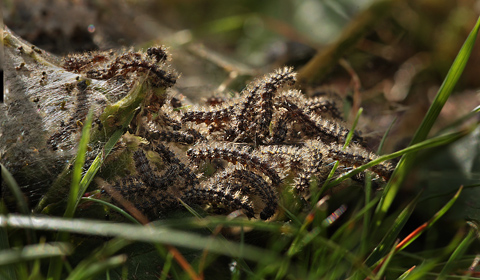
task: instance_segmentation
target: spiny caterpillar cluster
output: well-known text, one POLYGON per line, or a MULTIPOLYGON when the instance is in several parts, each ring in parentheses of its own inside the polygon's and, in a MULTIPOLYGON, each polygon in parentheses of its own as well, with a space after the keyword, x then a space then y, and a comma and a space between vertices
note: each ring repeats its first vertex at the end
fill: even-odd
MULTIPOLYGON (((300 91, 289 88, 295 83, 296 75, 292 68, 286 67, 249 84, 236 98, 209 98, 206 106, 173 108, 168 97, 152 111, 147 108, 132 126, 131 131, 149 141, 133 154, 135 169, 134 174, 119 180, 113 185, 116 190, 151 219, 157 218, 169 209, 181 207, 181 201, 219 211, 230 211, 241 210, 249 217, 259 217, 265 220, 271 218, 277 211, 280 192, 293 187, 300 196, 308 200, 312 180, 322 184, 336 160, 340 164, 336 175, 369 162, 378 157, 363 146, 363 139, 355 131, 350 145, 343 149, 349 131, 342 122, 340 113, 332 101, 322 97, 308 99, 300 91)), ((389 163, 383 163, 369 169, 380 179, 388 180, 393 169, 389 163)), ((89 64, 71 60, 72 67, 82 68, 89 64)))

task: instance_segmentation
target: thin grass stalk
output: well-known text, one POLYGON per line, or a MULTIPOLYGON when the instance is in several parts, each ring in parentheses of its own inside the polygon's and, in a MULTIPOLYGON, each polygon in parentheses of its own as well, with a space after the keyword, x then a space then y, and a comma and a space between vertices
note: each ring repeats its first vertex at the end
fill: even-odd
MULTIPOLYGON (((83 167, 85 160, 87 149, 90 137, 90 132, 92 124, 93 111, 91 109, 87 116, 86 121, 82 130, 82 136, 79 143, 77 155, 75 159, 71 183, 70 191, 68 199, 67 206, 64 215, 65 218, 69 218, 73 217, 75 210, 79 189, 79 185, 81 178, 83 167)), ((62 271, 62 262, 61 258, 56 257, 51 259, 47 275, 47 278, 55 280, 60 279, 62 271)), ((69 238, 69 232, 59 232, 57 238, 57 242, 67 242, 69 238)))
POLYGON ((80 183, 82 176, 82 172, 85 161, 87 149, 90 137, 90 132, 92 124, 93 111, 91 109, 87 116, 85 125, 82 130, 82 136, 79 143, 77 155, 74 164, 73 173, 72 175, 70 191, 68 199, 67 207, 64 214, 64 218, 69 218, 73 217, 77 204, 77 199, 79 195, 80 187, 80 183))
POLYGON ((395 220, 392 226, 383 238, 382 240, 375 248, 365 261, 366 266, 371 266, 378 262, 386 253, 398 237, 400 232, 413 212, 414 209, 417 204, 418 196, 403 209, 395 220))
MULTIPOLYGON (((335 172, 337 169, 339 165, 339 161, 336 161, 333 168, 332 169, 320 190, 313 198, 312 202, 316 203, 322 194, 333 185, 331 181, 335 172)), ((344 146, 343 146, 342 150, 345 150, 348 146, 349 145, 354 133, 360 117, 363 112, 363 108, 361 106, 358 111, 351 128, 348 134, 347 135, 344 146)))
MULTIPOLYGON (((370 240, 369 235, 369 234, 371 227, 371 218, 372 212, 368 209, 363 216, 363 220, 362 237, 360 247, 360 254, 363 255, 367 252, 367 248, 369 240, 370 240)), ((371 184, 372 177, 371 173, 367 172, 365 178, 365 205, 369 205, 371 200, 372 190, 372 182, 371 184)))
POLYGON ((113 204, 103 200, 99 199, 92 198, 88 197, 82 197, 82 200, 86 201, 90 201, 101 204, 108 207, 113 210, 117 212, 123 216, 128 220, 135 224, 140 224, 138 225, 142 224, 127 212, 119 207, 113 204))
POLYGON ((461 243, 455 242, 453 251, 449 257, 449 258, 443 267, 438 278, 440 280, 446 279, 448 273, 452 273, 456 269, 458 268, 458 263, 457 263, 470 247, 470 246, 477 237, 478 232, 476 232, 475 228, 471 228, 466 235, 465 237, 463 233, 460 237, 461 243))
POLYGON ((95 276, 103 272, 108 270, 113 269, 125 263, 127 259, 127 255, 119 255, 100 260, 77 272, 76 270, 65 279, 70 280, 81 280, 94 279, 95 276))
MULTIPOLYGON (((374 279, 375 280, 381 280, 383 275, 384 275, 389 264, 393 258, 395 249, 398 242, 399 241, 397 241, 391 249, 389 253, 384 261, 381 266, 379 266, 373 271, 376 275, 374 279)), ((370 278, 365 278, 368 279, 370 278)))
MULTIPOLYGON (((205 243, 209 241, 209 238, 196 234, 173 229, 169 227, 155 227, 151 226, 147 227, 129 224, 121 224, 92 220, 71 219, 48 217, 34 217, 11 214, 9 215, 0 215, 0 225, 15 228, 26 228, 39 229, 47 231, 65 231, 70 233, 74 233, 110 237, 120 237, 135 241, 169 244, 194 249, 203 249, 205 243)), ((240 257, 254 261, 266 261, 274 263, 278 263, 282 258, 258 247, 245 244, 241 250, 237 243, 218 239, 214 239, 211 244, 210 251, 216 253, 233 257, 240 257), (243 255, 239 254, 243 251, 243 255)))
MULTIPOLYGON (((124 133, 124 129, 120 129, 115 131, 106 144, 103 150, 96 157, 80 182, 78 195, 75 206, 75 210, 83 195, 86 191, 89 185, 102 165, 104 160, 109 154, 115 145, 124 133)), ((134 114, 130 115, 133 119, 134 114)))
POLYGON ((72 253, 73 249, 70 245, 66 243, 61 243, 56 242, 52 243, 46 243, 33 245, 29 245, 25 246, 21 249, 16 249, 2 250, 0 253, 0 266, 12 265, 16 263, 39 259, 44 258, 49 258, 55 256, 65 256, 72 253))
POLYGON ((168 253, 168 254, 165 261, 163 268, 161 272, 161 275, 160 280, 166 280, 171 267, 172 267, 173 254, 172 253, 168 253))

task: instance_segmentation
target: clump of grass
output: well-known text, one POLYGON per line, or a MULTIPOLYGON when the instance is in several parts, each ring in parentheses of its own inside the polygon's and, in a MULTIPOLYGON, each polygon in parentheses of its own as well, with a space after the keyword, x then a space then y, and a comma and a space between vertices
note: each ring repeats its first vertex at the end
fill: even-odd
MULTIPOLYGON (((449 134, 427 139, 431 128, 462 72, 472 50, 480 25, 479 20, 460 51, 427 114, 409 146, 402 150, 380 157, 376 160, 357 168, 334 180, 328 181, 321 190, 330 188, 378 163, 402 156, 392 177, 383 191, 370 197, 371 182, 367 180, 365 200, 357 200, 353 203, 342 202, 332 214, 328 209, 329 199, 318 194, 309 213, 293 213, 284 208, 291 221, 267 222, 237 218, 233 214, 226 217, 203 217, 192 208, 188 217, 168 219, 145 225, 134 223, 114 223, 96 220, 76 219, 75 214, 83 195, 105 158, 119 139, 124 130, 113 134, 88 171, 82 176, 84 157, 87 148, 91 118, 86 120, 72 174, 71 190, 64 218, 31 216, 19 189, 9 172, 2 166, 2 178, 15 197, 21 214, 7 214, 3 208, 0 217, 0 279, 118 279, 145 278, 129 265, 128 253, 145 243, 151 244, 155 258, 160 260, 161 266, 149 274, 161 279, 172 277, 176 279, 185 278, 198 279, 207 278, 217 264, 226 267, 216 277, 236 279, 262 279, 266 278, 287 279, 421 279, 427 278, 450 279, 459 278, 453 274, 460 268, 463 279, 472 279, 475 256, 467 255, 469 247, 479 237, 476 224, 467 223, 447 245, 432 252, 405 253, 405 249, 434 225, 452 207, 462 191, 462 186, 434 216, 402 238, 405 229, 414 210, 418 205, 418 199, 414 199, 401 209, 392 210, 391 206, 403 181, 409 173, 418 151, 451 143, 470 133, 477 125, 449 134), (83 236, 95 237, 97 241, 95 249, 81 257, 74 252, 83 236), (228 240, 219 233, 227 229, 236 232, 237 241, 228 240), (51 242, 50 232, 57 232, 56 242, 51 242), (16 236, 12 238, 12 233, 25 233, 25 238, 16 236), (63 262, 68 255, 69 262, 63 262)), ((131 221, 137 221, 121 209, 106 202, 100 203, 119 212, 131 221)), ((95 199, 84 199, 96 203, 95 199)))

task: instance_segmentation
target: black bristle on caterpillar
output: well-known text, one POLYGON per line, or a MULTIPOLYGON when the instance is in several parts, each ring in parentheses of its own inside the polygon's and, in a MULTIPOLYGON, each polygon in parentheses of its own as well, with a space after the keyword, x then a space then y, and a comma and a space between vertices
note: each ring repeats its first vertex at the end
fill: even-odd
POLYGON ((281 182, 280 178, 276 171, 272 168, 268 162, 255 155, 248 151, 244 149, 242 150, 234 149, 232 145, 217 145, 213 147, 208 147, 208 146, 192 148, 187 151, 187 156, 189 156, 193 162, 198 162, 202 160, 221 159, 234 164, 239 163, 250 168, 257 170, 265 174, 272 182, 275 186, 279 186, 281 182))
POLYGON ((259 175, 251 171, 242 169, 237 169, 232 172, 231 177, 238 182, 243 183, 241 186, 247 186, 247 188, 243 187, 238 190, 246 189, 249 193, 258 195, 266 205, 260 214, 261 219, 265 220, 268 219, 275 214, 277 208, 278 202, 278 196, 275 188, 269 184, 259 175))
POLYGON ((194 122, 198 124, 200 123, 204 123, 208 125, 212 123, 220 124, 226 122, 230 122, 233 116, 234 108, 233 106, 229 106, 225 108, 220 107, 219 109, 215 108, 207 112, 201 111, 190 111, 185 113, 181 118, 182 122, 194 122))
POLYGON ((147 55, 154 58, 157 63, 166 61, 168 58, 168 54, 166 53, 166 49, 163 47, 152 47, 147 49, 147 55))

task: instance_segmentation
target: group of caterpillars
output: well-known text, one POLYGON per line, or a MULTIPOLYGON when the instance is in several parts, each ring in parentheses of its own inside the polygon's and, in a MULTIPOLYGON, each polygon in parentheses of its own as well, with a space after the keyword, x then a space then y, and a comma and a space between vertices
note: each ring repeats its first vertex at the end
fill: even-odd
MULTIPOLYGON (((366 163, 378 157, 365 149, 362 137, 354 131, 351 143, 347 148, 343 148, 349 131, 341 119, 341 115, 334 102, 325 97, 307 98, 299 91, 292 88, 296 80, 296 74, 291 67, 285 67, 252 82, 234 98, 213 98, 208 100, 205 106, 184 107, 175 97, 168 95, 146 105, 130 127, 129 132, 146 140, 139 150, 133 152, 134 173, 122 178, 117 178, 111 182, 112 189, 129 201, 150 219, 156 219, 175 208, 182 207, 182 203, 208 208, 212 211, 227 213, 239 210, 250 218, 259 217, 264 220, 271 219, 277 211, 281 192, 288 188, 294 188, 298 196, 308 199, 312 180, 322 184, 336 160, 340 163, 337 174, 366 163)), ((153 87, 172 87, 177 76, 156 65, 167 60, 165 48, 149 48, 146 53, 130 51, 120 55, 111 53, 97 53, 82 57, 70 56, 64 60, 64 69, 83 73, 93 79, 112 79, 116 77, 139 72, 151 79, 153 87)), ((388 180, 394 167, 387 163, 383 163, 369 169, 380 179, 388 180)))

